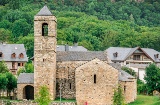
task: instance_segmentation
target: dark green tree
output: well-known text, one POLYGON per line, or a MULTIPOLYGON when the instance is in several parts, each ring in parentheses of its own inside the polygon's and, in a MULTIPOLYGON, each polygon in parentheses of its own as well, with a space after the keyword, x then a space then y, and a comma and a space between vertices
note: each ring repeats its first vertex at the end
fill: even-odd
POLYGON ((160 68, 157 67, 156 64, 153 63, 151 64, 147 67, 146 66, 145 72, 146 70, 146 76, 144 78, 146 82, 147 88, 147 90, 149 94, 153 94, 151 93, 155 90, 160 91, 160 68))
POLYGON ((6 87, 7 89, 7 96, 11 96, 10 92, 11 94, 12 90, 14 93, 14 90, 17 86, 17 79, 16 78, 12 73, 8 72, 6 73, 6 77, 8 80, 6 87))
POLYGON ((0 73, 4 73, 9 72, 9 68, 8 70, 7 66, 4 61, 1 61, 0 64, 0 73))
MULTIPOLYGON (((7 79, 5 74, 0 73, 0 94, 1 92, 1 90, 6 90, 8 81, 8 79, 7 79)), ((1 94, 0 96, 1 99, 1 94)))

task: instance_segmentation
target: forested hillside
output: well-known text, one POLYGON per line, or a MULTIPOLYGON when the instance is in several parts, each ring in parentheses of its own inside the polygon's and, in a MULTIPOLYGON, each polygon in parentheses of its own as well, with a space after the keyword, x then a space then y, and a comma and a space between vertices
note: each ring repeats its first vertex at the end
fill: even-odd
MULTIPOLYGON (((58 21, 57 30, 57 35, 58 44, 65 44, 67 43, 71 45, 77 42, 85 47, 90 50, 104 50, 111 46, 136 47, 138 46, 152 48, 156 50, 160 51, 160 0, 145 0, 145 2, 137 2, 129 0, 115 0, 115 2, 111 2, 111 0, 48 0, 47 5, 55 16, 56 16, 58 21)), ((0 41, 10 43, 24 43, 27 49, 27 53, 31 58, 33 55, 33 21, 34 17, 38 12, 44 5, 46 1, 38 0, 0 0, 0 41)))

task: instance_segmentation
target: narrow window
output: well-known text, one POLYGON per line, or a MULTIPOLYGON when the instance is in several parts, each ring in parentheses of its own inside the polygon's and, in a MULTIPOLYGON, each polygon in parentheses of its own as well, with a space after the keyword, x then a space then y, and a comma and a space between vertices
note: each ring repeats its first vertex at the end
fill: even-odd
POLYGON ((3 57, 3 53, 1 51, 0 53, 0 57, 3 57))
POLYGON ((42 36, 48 36, 48 24, 47 23, 43 23, 42 26, 42 36))
POLYGON ((70 90, 71 88, 71 82, 70 84, 70 90))
POLYGON ((94 74, 94 82, 96 85, 96 74, 94 74))
POLYGON ((124 94, 126 91, 126 86, 124 86, 124 94))
POLYGON ((21 66, 24 66, 23 62, 22 64, 21 62, 21 66))
POLYGON ((18 63, 18 66, 21 66, 21 63, 18 63))
POLYGON ((15 69, 15 62, 12 62, 12 69, 15 69))

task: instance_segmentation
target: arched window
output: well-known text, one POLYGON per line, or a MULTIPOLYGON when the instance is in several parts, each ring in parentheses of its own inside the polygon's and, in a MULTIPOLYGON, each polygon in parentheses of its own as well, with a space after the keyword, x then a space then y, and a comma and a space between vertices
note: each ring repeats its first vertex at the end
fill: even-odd
POLYGON ((0 53, 0 57, 3 57, 3 53, 1 51, 0 53))
POLYGON ((20 53, 19 56, 19 58, 24 58, 24 57, 23 53, 20 53))
POLYGON ((96 74, 94 74, 94 82, 96 85, 96 74))
POLYGON ((43 23, 42 26, 42 36, 48 36, 48 24, 47 23, 43 23))
POLYGON ((11 56, 11 58, 16 58, 16 54, 14 52, 11 56))

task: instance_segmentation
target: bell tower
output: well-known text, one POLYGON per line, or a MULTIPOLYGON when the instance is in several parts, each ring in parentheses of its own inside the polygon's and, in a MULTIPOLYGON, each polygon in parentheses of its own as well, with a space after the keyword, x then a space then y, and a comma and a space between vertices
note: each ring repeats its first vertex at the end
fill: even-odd
POLYGON ((57 22, 56 17, 52 15, 52 14, 46 5, 38 12, 38 13, 34 18, 34 94, 36 95, 39 91, 41 86, 45 86, 44 85, 48 87, 51 98, 53 100, 55 99, 56 91, 56 43, 57 45, 56 36, 56 28, 57 22))

